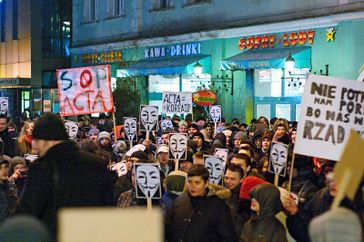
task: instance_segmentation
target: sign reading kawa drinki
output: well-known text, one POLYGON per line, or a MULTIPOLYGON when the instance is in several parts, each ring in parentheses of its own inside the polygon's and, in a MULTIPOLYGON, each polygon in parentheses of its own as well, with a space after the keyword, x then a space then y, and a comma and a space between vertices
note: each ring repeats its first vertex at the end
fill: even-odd
POLYGON ((62 116, 71 116, 75 115, 96 113, 103 112, 114 112, 114 106, 111 87, 110 65, 101 65, 99 66, 93 66, 77 68, 63 69, 57 70, 58 91, 58 95, 60 103, 60 112, 62 116))
POLYGON ((298 125, 297 136, 294 151, 296 153, 338 161, 348 139, 350 133, 350 129, 356 130, 363 139, 364 135, 364 83, 355 81, 316 75, 309 75, 302 98, 302 103, 300 119, 298 125))
POLYGON ((190 92, 163 92, 162 105, 162 113, 172 113, 185 114, 192 113, 192 93, 190 92))

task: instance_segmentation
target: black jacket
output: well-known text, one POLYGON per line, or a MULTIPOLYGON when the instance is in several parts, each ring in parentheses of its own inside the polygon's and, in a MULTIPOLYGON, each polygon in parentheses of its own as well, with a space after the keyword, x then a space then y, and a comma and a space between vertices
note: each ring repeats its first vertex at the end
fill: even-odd
POLYGON ((49 149, 47 153, 29 166, 28 178, 23 195, 17 208, 17 213, 25 213, 33 215, 39 218, 47 225, 55 237, 56 234, 57 210, 62 207, 103 206, 108 205, 113 205, 113 187, 111 175, 102 159, 95 155, 81 151, 76 146, 72 141, 65 141, 49 149))
POLYGON ((8 156, 12 158, 13 156, 14 158, 15 150, 15 141, 8 131, 2 131, 4 132, 0 132, 0 137, 3 142, 3 154, 8 156))
POLYGON ((219 241, 224 242, 233 242, 238 241, 235 231, 230 211, 226 203, 215 195, 200 197, 191 197, 187 194, 181 194, 175 201, 173 205, 167 210, 166 219, 166 225, 165 229, 166 235, 166 241, 171 242, 179 241, 194 242, 208 241, 211 242, 219 241))

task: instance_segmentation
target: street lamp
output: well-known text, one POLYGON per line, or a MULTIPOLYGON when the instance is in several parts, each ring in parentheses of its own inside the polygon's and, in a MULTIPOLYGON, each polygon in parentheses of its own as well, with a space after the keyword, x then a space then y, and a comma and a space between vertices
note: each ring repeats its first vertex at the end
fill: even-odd
POLYGON ((288 56, 286 59, 285 64, 285 68, 290 72, 294 69, 295 61, 291 55, 290 52, 288 56))
POLYGON ((194 66, 194 73, 196 76, 200 76, 202 74, 203 70, 203 68, 201 64, 200 65, 198 61, 194 66))

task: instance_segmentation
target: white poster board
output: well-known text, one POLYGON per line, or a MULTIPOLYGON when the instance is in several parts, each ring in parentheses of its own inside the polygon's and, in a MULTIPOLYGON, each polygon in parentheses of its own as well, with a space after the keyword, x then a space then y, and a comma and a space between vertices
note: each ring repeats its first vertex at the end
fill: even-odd
POLYGON ((60 112, 62 116, 71 116, 104 112, 114 112, 114 106, 111 86, 110 65, 101 65, 99 66, 93 66, 77 68, 63 69, 57 70, 58 92, 58 96, 60 103, 60 112))
POLYGON ((163 92, 162 101, 162 113, 166 114, 170 113, 177 114, 185 114, 192 113, 192 93, 190 92, 163 92))
POLYGON ((309 75, 302 98, 302 105, 300 119, 298 122, 297 135, 294 152, 300 154, 338 161, 348 139, 350 133, 350 129, 355 129, 363 139, 364 133, 364 83, 356 81, 317 75, 309 75))

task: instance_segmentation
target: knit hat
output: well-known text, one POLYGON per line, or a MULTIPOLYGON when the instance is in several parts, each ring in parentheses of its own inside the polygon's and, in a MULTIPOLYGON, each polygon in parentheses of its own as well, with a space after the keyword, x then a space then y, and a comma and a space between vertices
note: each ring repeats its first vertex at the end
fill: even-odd
POLYGON ((100 132, 99 129, 93 128, 88 131, 88 136, 92 135, 93 134, 99 135, 100 132))
POLYGON ((69 138, 68 133, 67 133, 63 122, 60 116, 56 114, 52 113, 46 113, 35 122, 32 135, 33 139, 46 140, 57 141, 64 140, 68 140, 69 138))
POLYGON ((110 134, 106 131, 103 131, 99 133, 98 136, 97 140, 99 141, 100 140, 104 138, 111 140, 110 134))
POLYGON ((183 193, 186 182, 187 177, 187 173, 186 173, 182 171, 174 171, 170 172, 166 179, 166 189, 170 192, 174 194, 179 195, 182 193, 183 193))
POLYGON ((234 140, 247 140, 248 138, 247 139, 247 134, 242 131, 237 132, 234 136, 234 140))
POLYGON ((264 180, 254 176, 247 176, 242 182, 242 183, 239 196, 240 199, 250 200, 251 199, 249 194, 252 189, 256 186, 260 184, 269 184, 268 182, 264 180))
POLYGON ((9 172, 11 175, 14 171, 14 169, 17 165, 21 164, 26 167, 26 163, 24 158, 19 156, 16 156, 12 158, 10 162, 10 168, 9 172))
POLYGON ((161 152, 166 153, 168 153, 169 150, 167 145, 163 144, 159 146, 157 150, 157 154, 161 152))

